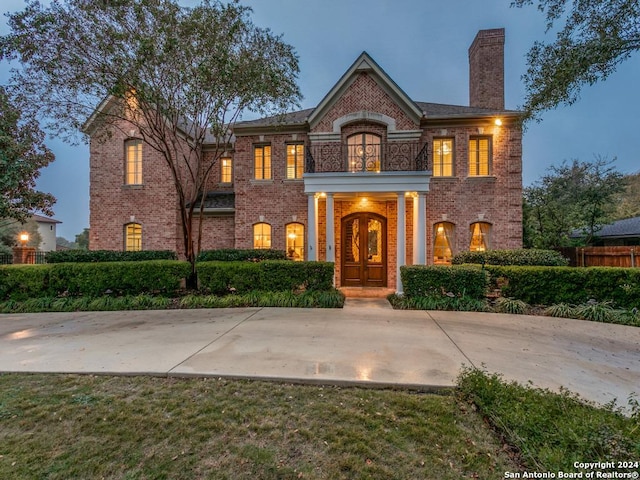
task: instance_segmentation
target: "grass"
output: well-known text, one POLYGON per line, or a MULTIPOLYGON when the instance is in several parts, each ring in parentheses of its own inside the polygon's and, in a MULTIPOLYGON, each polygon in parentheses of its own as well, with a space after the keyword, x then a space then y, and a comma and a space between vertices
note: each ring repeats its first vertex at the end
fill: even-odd
MULTIPOLYGON (((575 472, 574 462, 621 461, 628 458, 640 459, 640 408, 635 398, 630 398, 628 416, 613 405, 597 407, 564 390, 559 395, 545 390, 504 382, 498 374, 491 375, 476 369, 469 369, 461 374, 459 381, 459 393, 462 400, 473 404, 494 428, 519 455, 524 466, 534 471, 575 472)), ((629 470, 616 469, 620 472, 629 472, 638 470, 634 468, 629 470)))
POLYGON ((426 479, 501 478, 501 472, 517 468, 479 416, 452 395, 423 394, 401 391, 309 386, 214 379, 169 379, 165 378, 4 374, 0 376, 0 478, 25 479, 37 478, 58 479, 85 478, 126 479, 258 479, 421 478, 426 479))

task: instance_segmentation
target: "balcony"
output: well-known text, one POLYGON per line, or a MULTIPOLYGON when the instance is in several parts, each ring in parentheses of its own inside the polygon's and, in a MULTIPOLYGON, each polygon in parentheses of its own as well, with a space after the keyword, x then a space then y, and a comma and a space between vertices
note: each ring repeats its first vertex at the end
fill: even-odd
POLYGON ((337 172, 366 173, 424 171, 430 170, 428 162, 427 150, 427 143, 422 144, 417 142, 392 142, 357 145, 335 142, 315 143, 306 147, 305 162, 305 173, 328 173, 337 172))

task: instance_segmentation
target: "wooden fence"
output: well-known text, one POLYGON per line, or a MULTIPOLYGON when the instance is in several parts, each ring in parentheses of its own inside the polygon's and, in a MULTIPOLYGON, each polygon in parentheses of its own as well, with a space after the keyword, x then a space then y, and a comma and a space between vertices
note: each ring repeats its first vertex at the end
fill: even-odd
POLYGON ((561 254, 569 259, 571 266, 580 267, 594 266, 619 267, 624 267, 629 268, 636 267, 640 267, 640 260, 638 257, 640 253, 640 246, 608 246, 606 247, 566 247, 557 249, 561 254))

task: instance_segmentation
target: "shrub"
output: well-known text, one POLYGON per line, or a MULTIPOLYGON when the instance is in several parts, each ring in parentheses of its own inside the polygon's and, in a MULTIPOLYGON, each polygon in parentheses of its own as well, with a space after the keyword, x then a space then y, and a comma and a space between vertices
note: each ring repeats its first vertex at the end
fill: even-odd
POLYGON ((121 251, 99 250, 90 251, 88 250, 69 250, 65 251, 54 251, 48 253, 46 259, 47 263, 78 263, 101 262, 149 261, 150 260, 177 260, 176 252, 167 250, 155 251, 151 250, 141 251, 121 251))
POLYGON ((496 301, 494 306, 494 310, 500 313, 517 314, 525 314, 529 311, 530 307, 527 303, 521 300, 505 297, 499 297, 496 301))
POLYGON ((410 297, 451 295, 457 297, 468 297, 478 299, 484 299, 488 285, 488 273, 483 269, 473 266, 433 266, 416 265, 401 267, 401 277, 405 294, 410 297))
POLYGON ((493 284, 500 284, 503 296, 516 298, 534 305, 552 305, 560 303, 575 304, 586 303, 589 299, 594 299, 600 302, 611 301, 616 307, 625 308, 632 308, 640 306, 640 269, 603 267, 576 268, 568 267, 489 266, 485 266, 486 270, 490 272, 493 284))
POLYGON ((0 299, 10 299, 19 301, 34 297, 48 296, 52 294, 51 290, 48 285, 50 266, 46 265, 7 265, 5 266, 0 266, 0 299))
POLYGON ((203 251, 198 255, 197 260, 199 262, 222 261, 220 262, 245 261, 257 262, 267 260, 287 260, 285 251, 266 249, 218 249, 216 250, 211 250, 203 251))
POLYGON ((292 291, 300 289, 309 290, 328 290, 333 287, 334 263, 320 262, 264 261, 259 263, 247 262, 199 262, 197 265, 200 288, 219 295, 230 293, 245 293, 253 290, 272 291, 292 291))
POLYGON ((459 311, 465 311, 484 312, 489 310, 486 300, 473 298, 466 296, 459 297, 437 296, 412 297, 402 296, 392 294, 387 297, 394 309, 411 310, 436 310, 459 311))
POLYGON ((452 260, 452 264, 477 264, 496 265, 543 266, 568 266, 568 259, 564 258, 559 252, 553 250, 531 249, 515 249, 513 250, 490 250, 482 252, 473 252, 469 251, 456 254, 452 260))

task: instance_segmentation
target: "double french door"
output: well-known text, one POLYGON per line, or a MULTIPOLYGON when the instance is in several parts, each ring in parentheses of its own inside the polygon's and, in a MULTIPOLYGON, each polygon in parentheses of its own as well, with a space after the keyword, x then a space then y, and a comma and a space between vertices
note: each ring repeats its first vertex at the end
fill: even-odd
POLYGON ((367 212, 359 212, 347 216, 342 219, 341 230, 342 247, 341 264, 342 277, 341 286, 370 286, 387 287, 387 264, 386 219, 379 215, 367 212))

